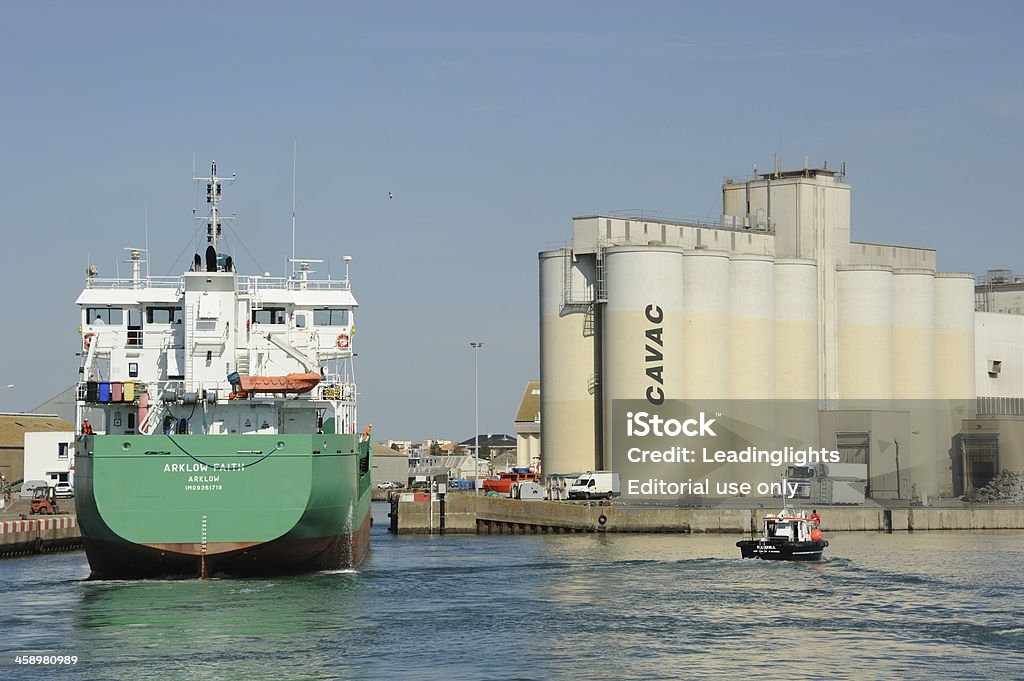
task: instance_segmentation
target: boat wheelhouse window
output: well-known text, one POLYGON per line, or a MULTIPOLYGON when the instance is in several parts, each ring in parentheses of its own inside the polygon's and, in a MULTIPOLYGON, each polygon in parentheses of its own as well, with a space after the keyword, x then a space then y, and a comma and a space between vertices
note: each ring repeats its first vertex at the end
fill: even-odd
POLYGON ((146 309, 146 321, 150 324, 182 324, 182 307, 151 307, 146 309))
POLYGON ((123 308, 87 308, 87 324, 102 324, 121 325, 123 322, 123 308))
POLYGON ((349 309, 334 309, 329 308, 314 310, 314 326, 347 326, 349 323, 349 309))
POLYGON ((285 324, 285 308, 265 308, 252 311, 252 323, 257 324, 285 324))
POLYGON ((295 320, 295 327, 301 329, 306 327, 306 323, 307 315, 303 313, 304 314, 296 314, 294 318, 295 320))

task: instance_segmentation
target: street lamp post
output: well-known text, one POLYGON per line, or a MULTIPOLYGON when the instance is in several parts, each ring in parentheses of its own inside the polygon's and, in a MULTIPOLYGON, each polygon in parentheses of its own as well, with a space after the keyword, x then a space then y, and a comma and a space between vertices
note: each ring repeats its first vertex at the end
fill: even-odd
POLYGON ((479 402, 479 391, 478 387, 479 383, 478 377, 479 377, 478 363, 479 349, 485 344, 481 341, 471 341, 470 346, 474 349, 475 365, 475 425, 474 440, 475 444, 474 449, 474 494, 478 496, 479 492, 478 482, 479 472, 478 464, 479 460, 479 412, 478 408, 479 402))

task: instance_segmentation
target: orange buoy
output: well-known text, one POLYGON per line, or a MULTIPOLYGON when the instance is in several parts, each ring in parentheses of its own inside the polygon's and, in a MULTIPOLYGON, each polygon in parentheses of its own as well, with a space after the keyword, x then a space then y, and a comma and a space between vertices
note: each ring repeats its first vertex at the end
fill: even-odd
POLYGON ((819 541, 822 539, 823 535, 822 531, 817 528, 811 529, 810 535, 811 539, 815 541, 819 541))

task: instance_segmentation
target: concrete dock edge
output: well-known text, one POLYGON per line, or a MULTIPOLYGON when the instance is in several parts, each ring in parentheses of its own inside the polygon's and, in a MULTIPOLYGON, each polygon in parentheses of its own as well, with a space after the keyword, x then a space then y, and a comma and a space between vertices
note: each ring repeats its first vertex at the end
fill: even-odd
MULTIPOLYGON (((446 534, 489 533, 613 532, 628 533, 748 533, 760 527, 761 517, 772 509, 699 508, 611 505, 541 501, 528 501, 450 493, 445 500, 443 518, 441 501, 399 501, 396 496, 391 505, 391 531, 400 534, 440 534, 442 525, 446 534)), ((827 532, 973 530, 1024 529, 1024 507, 973 507, 960 508, 919 507, 886 509, 879 507, 827 507, 818 509, 822 516, 822 529, 827 532)))
POLYGON ((0 521, 0 558, 20 556, 79 549, 83 546, 76 516, 66 515, 0 521))

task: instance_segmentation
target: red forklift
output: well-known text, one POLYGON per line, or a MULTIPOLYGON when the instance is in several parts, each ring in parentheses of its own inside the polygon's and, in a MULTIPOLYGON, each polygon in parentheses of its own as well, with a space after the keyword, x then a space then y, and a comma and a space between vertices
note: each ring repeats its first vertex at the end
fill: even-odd
POLYGON ((30 514, 54 515, 61 513, 58 502, 55 495, 55 488, 51 486, 45 487, 41 486, 35 488, 30 503, 30 514))

